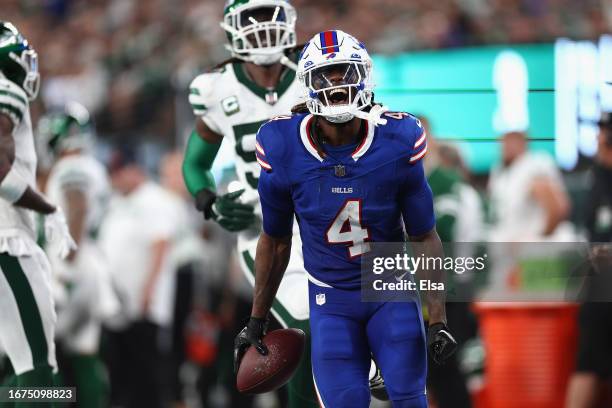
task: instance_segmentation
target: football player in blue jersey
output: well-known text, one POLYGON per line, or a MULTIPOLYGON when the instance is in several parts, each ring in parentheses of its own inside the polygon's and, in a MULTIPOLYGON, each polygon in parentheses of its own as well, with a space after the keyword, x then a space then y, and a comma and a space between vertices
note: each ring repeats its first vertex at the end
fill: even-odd
MULTIPOLYGON (((425 177, 421 160, 427 150, 426 133, 416 118, 406 113, 390 112, 373 102, 372 62, 363 44, 348 34, 336 30, 319 33, 305 46, 298 64, 298 77, 304 87, 306 102, 302 112, 276 118, 261 127, 256 138, 256 156, 262 168, 258 188, 263 214, 263 230, 258 243, 255 262, 256 274, 252 317, 236 339, 235 359, 238 364, 245 349, 252 344, 262 355, 268 352, 262 341, 270 308, 289 259, 293 219, 298 219, 303 246, 304 263, 309 276, 309 294, 313 376, 321 405, 327 407, 369 407, 368 371, 372 354, 380 367, 393 407, 427 407, 425 388, 427 348, 436 362, 442 363, 457 347, 446 325, 444 291, 423 291, 429 314, 429 328, 426 340, 418 298, 404 302, 361 302, 361 256, 371 251, 370 242, 403 242, 407 233, 410 240, 420 242, 425 256, 443 257, 442 245, 436 231, 431 191, 425 177)), ((434 271, 432 280, 442 282, 441 271, 434 271)))

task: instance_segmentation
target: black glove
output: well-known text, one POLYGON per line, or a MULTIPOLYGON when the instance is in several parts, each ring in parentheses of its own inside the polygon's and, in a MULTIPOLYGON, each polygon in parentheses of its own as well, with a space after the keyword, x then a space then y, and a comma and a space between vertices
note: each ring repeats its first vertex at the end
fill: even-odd
POLYGON ((262 341, 263 337, 266 333, 268 324, 268 320, 264 318, 260 318, 250 317, 246 327, 243 328, 236 337, 234 343, 234 373, 237 374, 241 360, 244 354, 250 346, 254 346, 261 355, 268 355, 268 350, 262 341))
POLYGON ((244 189, 218 196, 213 191, 206 189, 201 189, 196 196, 196 208, 203 213, 205 219, 213 219, 225 229, 232 232, 242 231, 252 225, 255 220, 254 206, 249 204, 244 204, 237 201, 240 195, 244 193, 244 189))
POLYGON ((434 361, 438 364, 442 364, 457 350, 457 343, 449 331, 448 327, 443 323, 439 322, 429 326, 428 331, 428 350, 434 361))
POLYGON ((196 194, 195 199, 196 209, 203 213, 205 219, 211 219, 213 216, 212 206, 215 201, 217 197, 216 193, 210 190, 206 189, 202 189, 196 194))

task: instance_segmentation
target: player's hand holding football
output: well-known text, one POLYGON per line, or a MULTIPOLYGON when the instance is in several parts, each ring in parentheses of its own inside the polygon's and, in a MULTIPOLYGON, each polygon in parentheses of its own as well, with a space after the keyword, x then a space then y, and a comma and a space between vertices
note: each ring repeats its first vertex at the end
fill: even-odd
POLYGON ((428 331, 428 350, 434 361, 438 364, 442 364, 457 350, 457 343, 445 323, 439 322, 440 323, 435 323, 429 326, 428 331))
POLYGON ((243 328, 236 337, 234 343, 234 372, 237 374, 241 359, 246 351, 250 346, 254 346, 259 353, 263 355, 267 355, 268 351, 262 340, 267 330, 268 320, 264 318, 260 318, 250 317, 246 327, 243 328))
POLYGON ((238 201, 239 197, 244 193, 244 189, 218 196, 213 191, 206 189, 202 189, 196 196, 196 208, 204 214, 205 219, 213 219, 225 229, 232 232, 236 232, 246 229, 252 225, 255 221, 254 206, 249 204, 245 204, 238 201))
POLYGON ((76 244, 70 233, 66 219, 62 210, 60 207, 56 207, 55 211, 45 216, 44 225, 45 236, 50 245, 51 250, 58 255, 61 259, 65 259, 71 252, 77 248, 76 244))

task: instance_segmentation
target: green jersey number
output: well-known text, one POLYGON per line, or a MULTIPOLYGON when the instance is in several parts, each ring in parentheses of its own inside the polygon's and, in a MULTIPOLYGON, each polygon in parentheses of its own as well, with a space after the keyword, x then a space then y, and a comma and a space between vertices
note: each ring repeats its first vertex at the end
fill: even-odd
MULTIPOLYGON (((233 126, 233 131, 235 136, 236 142, 235 148, 237 155, 243 159, 245 163, 249 163, 256 162, 255 147, 255 140, 258 129, 268 120, 263 121, 260 121, 233 126)), ((257 175, 250 171, 245 172, 245 174, 247 181, 252 188, 257 189, 258 183, 258 173, 257 175)))

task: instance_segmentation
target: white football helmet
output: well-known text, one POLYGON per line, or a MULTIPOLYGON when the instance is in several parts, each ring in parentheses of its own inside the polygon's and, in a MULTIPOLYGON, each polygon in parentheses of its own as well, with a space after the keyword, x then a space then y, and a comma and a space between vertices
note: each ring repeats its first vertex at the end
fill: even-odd
POLYGON ((363 43, 352 36, 340 30, 332 30, 316 34, 305 46, 299 59, 297 75, 304 88, 307 107, 312 114, 324 116, 328 121, 335 123, 346 123, 354 117, 365 117, 363 110, 371 104, 374 86, 372 79, 372 61, 363 43))
POLYGON ((270 65, 281 61, 286 50, 296 46, 296 37, 295 26, 297 17, 294 7, 286 0, 227 0, 224 12, 224 19, 220 24, 227 34, 229 41, 226 47, 234 57, 260 65, 270 65))
POLYGON ((95 137, 95 130, 88 111, 85 107, 78 103, 74 102, 68 102, 62 110, 49 112, 40 118, 37 129, 38 136, 36 140, 37 144, 36 148, 40 163, 48 168, 61 152, 78 149, 88 152, 93 148, 95 137))

